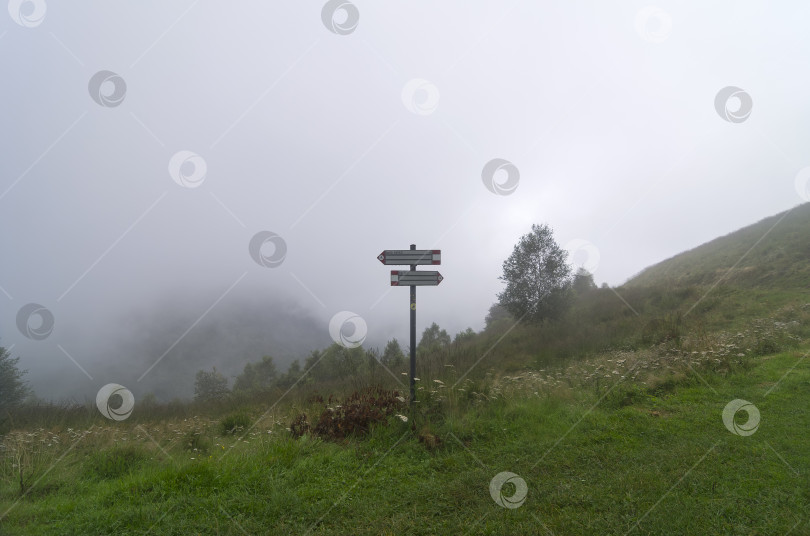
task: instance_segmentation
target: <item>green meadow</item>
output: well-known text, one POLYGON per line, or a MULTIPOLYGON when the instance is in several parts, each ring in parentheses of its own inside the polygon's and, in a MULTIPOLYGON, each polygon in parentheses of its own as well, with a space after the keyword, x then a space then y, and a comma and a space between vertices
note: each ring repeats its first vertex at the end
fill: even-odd
POLYGON ((652 267, 620 287, 592 289, 580 294, 565 318, 536 325, 517 324, 507 315, 490 319, 486 329, 420 355, 417 402, 407 405, 401 366, 388 371, 366 364, 347 377, 303 367, 297 379, 251 395, 232 396, 216 403, 139 401, 131 417, 119 422, 104 419, 93 406, 27 405, 6 416, 0 448, 0 535, 366 534, 370 535, 501 534, 607 535, 810 535, 810 449, 806 439, 810 424, 810 278, 806 232, 810 211, 805 205, 787 215, 759 247, 751 247, 774 222, 769 219, 652 267))

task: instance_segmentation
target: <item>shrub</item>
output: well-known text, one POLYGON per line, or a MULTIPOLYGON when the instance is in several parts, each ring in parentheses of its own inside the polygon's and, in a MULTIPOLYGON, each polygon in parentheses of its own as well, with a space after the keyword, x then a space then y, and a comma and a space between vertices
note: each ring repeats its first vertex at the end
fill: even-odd
POLYGON ((222 436, 231 435, 243 430, 247 429, 253 424, 251 419, 246 413, 236 413, 227 416, 220 421, 220 431, 222 436))
POLYGON ((429 425, 424 425, 420 430, 418 436, 418 440, 425 445, 428 450, 433 450, 440 446, 442 442, 441 438, 435 435, 429 425))
POLYGON ((194 396, 195 400, 209 401, 212 400, 219 400, 225 398, 230 392, 228 388, 228 381, 214 366, 211 372, 203 370, 197 371, 194 388, 195 392, 194 396))
POLYGON ((308 421, 306 414, 302 413, 297 416, 292 422, 290 426, 290 431, 293 436, 297 438, 302 436, 305 434, 310 432, 311 428, 308 421))
POLYGON ((183 446, 184 450, 204 453, 208 453, 211 447, 212 443, 210 439, 202 434, 202 432, 194 430, 196 431, 191 431, 185 434, 183 442, 183 446))
POLYGON ((339 404, 329 405, 339 401, 330 397, 315 426, 311 426, 305 413, 298 415, 290 425, 290 430, 293 436, 298 437, 306 433, 311 433, 316 436, 326 439, 336 440, 343 439, 350 435, 367 433, 372 423, 385 422, 387 418, 404 406, 405 399, 396 391, 388 391, 375 386, 352 393, 339 404))
POLYGON ((47 472, 46 466, 52 465, 52 455, 49 454, 48 449, 53 443, 53 433, 46 433, 42 428, 31 432, 18 431, 9 433, 0 444, 0 479, 19 484, 19 492, 21 496, 30 491, 32 483, 36 482, 43 471, 47 472))

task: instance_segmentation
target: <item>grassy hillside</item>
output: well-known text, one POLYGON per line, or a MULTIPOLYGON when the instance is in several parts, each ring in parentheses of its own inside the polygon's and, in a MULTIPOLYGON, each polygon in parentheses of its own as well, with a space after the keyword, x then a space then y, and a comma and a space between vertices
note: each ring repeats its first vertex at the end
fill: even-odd
POLYGON ((107 421, 92 407, 29 406, 9 416, 12 430, 0 439, 0 535, 178 534, 810 534, 809 450, 804 437, 810 423, 810 288, 808 277, 810 205, 804 205, 655 265, 621 287, 582 291, 565 317, 539 325, 517 325, 509 317, 491 322, 486 330, 419 355, 418 402, 408 408, 402 396, 404 364, 385 371, 371 350, 331 348, 307 358, 304 376, 287 374, 269 390, 208 403, 138 401, 134 415, 122 422, 107 421), (759 412, 737 411, 724 421, 724 409, 734 400, 749 401, 759 412), (744 435, 747 418, 758 413, 761 422, 752 435, 744 435), (351 399, 344 396, 373 386, 389 390, 351 399), (515 473, 501 486, 495 475, 515 473))
POLYGON ((648 268, 624 284, 623 287, 687 287, 691 285, 712 285, 722 277, 725 283, 747 288, 810 288, 810 241, 807 234, 810 229, 810 202, 773 216, 697 247, 648 268))
MULTIPOLYGON (((519 326, 499 344, 500 361, 512 370, 523 366, 548 367, 560 362, 614 349, 638 349, 665 343, 680 347, 717 331, 739 331, 756 319, 770 318, 782 322, 795 320, 798 308, 810 303, 810 202, 761 221, 652 266, 619 287, 595 289, 577 297, 573 308, 564 318, 538 326, 519 326)), ((485 332, 483 339, 495 342, 514 322, 507 318, 485 332)))
MULTIPOLYGON (((146 427, 120 423, 90 430, 33 430, 18 441, 44 442, 39 481, 20 499, 14 482, 5 481, 0 489, 0 533, 48 535, 327 534, 546 534, 569 535, 592 534, 807 534, 810 530, 806 513, 810 495, 805 476, 810 470, 810 455, 804 432, 809 426, 810 362, 794 352, 775 355, 732 374, 711 373, 643 386, 621 381, 588 388, 543 387, 532 374, 509 378, 472 404, 456 406, 430 425, 436 440, 428 442, 397 416, 367 436, 338 443, 304 437, 293 440, 280 422, 268 419, 242 438, 220 435, 218 424, 201 417, 146 427), (754 435, 738 436, 725 428, 721 413, 728 402, 741 398, 757 405, 762 422, 754 435), (493 477, 507 470, 526 482, 526 500, 516 508, 499 507, 489 492, 493 477), (196 452, 175 438, 190 437, 195 430, 208 441, 197 441, 196 452)), ((500 490, 508 500, 518 489, 514 481, 500 490)), ((443 397, 458 404, 458 390, 443 397)), ((741 411, 735 422, 744 424, 747 416, 741 411)), ((441 405, 435 397, 423 400, 426 404, 441 405)))

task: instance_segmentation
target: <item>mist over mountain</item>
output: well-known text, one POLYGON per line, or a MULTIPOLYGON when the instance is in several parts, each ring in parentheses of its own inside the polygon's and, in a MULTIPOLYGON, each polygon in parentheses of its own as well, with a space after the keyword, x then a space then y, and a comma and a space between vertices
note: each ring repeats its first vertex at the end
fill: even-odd
POLYGON ((295 358, 302 361, 312 351, 332 344, 328 329, 329 318, 303 307, 290 297, 277 293, 271 299, 261 293, 243 291, 233 293, 204 315, 210 304, 207 296, 177 292, 169 294, 150 304, 142 304, 110 318, 100 319, 93 333, 71 330, 72 338, 62 339, 58 346, 26 346, 13 352, 38 365, 30 369, 27 378, 40 399, 82 401, 94 398, 100 386, 112 382, 127 386, 137 398, 153 392, 160 400, 193 396, 194 377, 197 370, 216 368, 229 378, 240 373, 246 363, 259 360, 264 355, 272 356, 280 371, 284 371, 295 358), (51 366, 38 366, 47 361, 51 366), (74 363, 64 353, 69 353, 74 363))
POLYGON ((241 295, 214 309, 175 346, 176 342, 196 319, 196 309, 189 309, 178 301, 162 305, 156 310, 138 312, 133 315, 132 329, 119 344, 121 362, 127 364, 124 374, 131 374, 137 384, 153 392, 160 398, 176 396, 186 397, 193 393, 193 382, 195 371, 215 366, 227 377, 238 375, 247 362, 255 361, 266 355, 272 356, 280 369, 285 370, 293 359, 303 359, 312 351, 329 345, 328 321, 318 317, 289 298, 266 299, 256 296, 241 295))
MULTIPOLYGON (((512 3, 496 18, 492 6, 470 2, 417 3, 403 11, 380 4, 359 5, 362 23, 340 34, 321 10, 334 4, 248 2, 243 6, 196 2, 184 5, 146 0, 140 3, 75 6, 53 2, 31 19, 33 2, 12 2, 0 25, 4 73, 3 159, 0 168, 0 344, 17 357, 37 395, 49 399, 93 397, 106 382, 122 383, 139 397, 153 390, 159 397, 190 396, 196 371, 215 366, 231 377, 247 363, 271 354, 283 371, 291 360, 330 344, 329 320, 340 311, 353 311, 368 324, 367 348, 408 338, 408 291, 389 287, 389 270, 375 259, 382 249, 441 248, 441 287, 418 292, 417 333, 434 322, 453 335, 470 327, 478 331, 499 290, 502 262, 533 223, 549 223, 560 245, 601 284, 618 285, 646 266, 810 199, 806 123, 807 65, 803 6, 769 10, 758 4, 736 6, 733 18, 724 6, 672 5, 671 13, 596 2, 553 8, 537 3, 512 3), (34 341, 19 329, 19 313, 34 303, 55 318, 52 334, 34 341), (278 257, 270 267, 249 249, 261 237, 263 256, 278 254, 268 232, 279 241, 278 257)), ((763 283, 789 272, 801 284, 803 246, 775 249, 768 241, 768 263, 752 269, 754 251, 728 275, 763 283)), ((684 282, 710 285, 747 251, 734 247, 707 265, 701 251, 684 256, 684 282)), ((638 285, 673 277, 663 268, 644 273, 638 285)))

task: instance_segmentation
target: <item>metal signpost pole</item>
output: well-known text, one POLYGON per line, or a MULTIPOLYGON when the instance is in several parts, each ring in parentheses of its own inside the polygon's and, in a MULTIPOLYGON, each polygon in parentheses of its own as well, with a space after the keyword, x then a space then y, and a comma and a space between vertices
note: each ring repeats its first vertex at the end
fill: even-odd
POLYGON ((417 265, 441 265, 441 250, 416 250, 416 244, 411 244, 409 250, 385 250, 376 257, 383 265, 410 265, 410 270, 391 270, 391 286, 410 286, 410 402, 415 401, 416 349, 416 286, 438 286, 443 280, 443 276, 437 271, 416 271, 417 265))
MULTIPOLYGON (((410 399, 411 403, 415 401, 415 381, 416 359, 416 286, 411 284, 410 289, 410 399)), ((412 264, 410 267, 411 271, 416 271, 416 265, 412 264)), ((410 250, 416 250, 415 244, 410 244, 410 250)))

